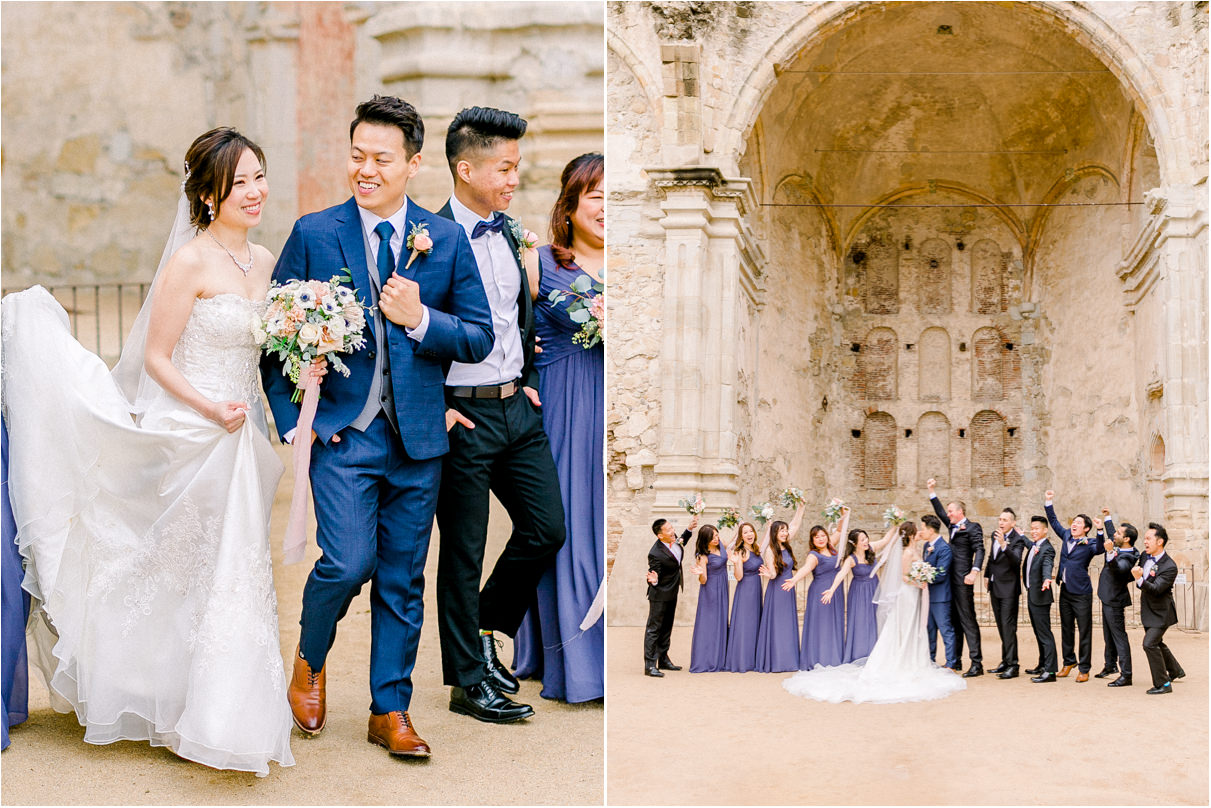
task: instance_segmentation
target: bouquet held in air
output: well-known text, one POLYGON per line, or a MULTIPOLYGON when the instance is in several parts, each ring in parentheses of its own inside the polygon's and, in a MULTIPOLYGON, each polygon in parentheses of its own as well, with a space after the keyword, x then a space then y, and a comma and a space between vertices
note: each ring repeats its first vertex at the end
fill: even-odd
POLYGON ((790 508, 797 507, 800 503, 804 502, 804 495, 802 489, 791 487, 782 491, 778 496, 778 500, 780 505, 785 508, 790 508))
POLYGON ((739 523, 740 519, 740 515, 737 508, 724 508, 722 514, 717 522, 717 527, 721 529, 732 528, 736 527, 739 523))
POLYGON ((772 518, 774 514, 774 509, 770 502, 766 502, 751 506, 750 511, 751 517, 762 526, 772 518))
POLYGON ((884 510, 883 517, 885 526, 899 525, 907 519, 906 513, 901 509, 894 505, 884 510))
POLYGON ((841 519, 843 510, 846 506, 842 499, 833 497, 821 514, 827 522, 833 524, 839 523, 841 519))
POLYGON ((690 514, 695 516, 699 515, 705 511, 706 507, 701 494, 695 494, 692 499, 683 497, 679 501, 679 505, 683 508, 690 514))

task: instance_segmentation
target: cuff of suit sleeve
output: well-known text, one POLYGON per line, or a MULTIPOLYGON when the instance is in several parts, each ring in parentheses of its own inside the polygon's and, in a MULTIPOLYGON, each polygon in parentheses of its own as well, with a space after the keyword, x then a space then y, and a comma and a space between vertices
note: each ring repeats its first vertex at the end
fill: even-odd
POLYGON ((421 321, 416 328, 412 329, 405 328, 405 332, 406 336, 418 342, 422 342, 426 335, 430 320, 429 308, 425 305, 423 308, 421 321))

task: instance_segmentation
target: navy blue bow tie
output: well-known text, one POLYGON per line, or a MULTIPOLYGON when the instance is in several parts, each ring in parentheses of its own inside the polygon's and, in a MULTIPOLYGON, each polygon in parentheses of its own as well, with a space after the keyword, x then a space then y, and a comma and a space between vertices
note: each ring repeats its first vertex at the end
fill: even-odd
POLYGON ((477 222, 473 230, 471 238, 476 239, 490 231, 501 233, 505 223, 505 215, 498 211, 493 214, 492 220, 477 222))

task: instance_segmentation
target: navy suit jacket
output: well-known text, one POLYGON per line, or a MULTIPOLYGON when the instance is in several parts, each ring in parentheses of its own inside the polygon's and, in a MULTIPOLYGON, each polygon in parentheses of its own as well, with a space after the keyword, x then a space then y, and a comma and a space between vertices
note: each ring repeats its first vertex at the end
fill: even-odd
POLYGON ((1089 564, 1095 555, 1105 553, 1101 542, 1093 535, 1086 535, 1087 543, 1075 545, 1072 551, 1068 551, 1068 543, 1072 538, 1070 530, 1063 527, 1056 516, 1053 505, 1045 505, 1045 511, 1052 528, 1060 539, 1060 549, 1054 579, 1057 583, 1062 581, 1062 587, 1074 595, 1093 595, 1092 583, 1088 571, 1089 564))
MULTIPOLYGON (((444 367, 450 360, 471 363, 485 359, 493 344, 491 312, 465 231, 458 225, 430 213, 408 199, 405 235, 418 223, 426 224, 434 246, 428 255, 419 255, 410 268, 404 269, 409 251, 402 247, 397 273, 416 282, 431 319, 423 341, 419 342, 407 336, 404 328, 384 319, 386 331, 384 343, 390 357, 395 413, 404 449, 412 460, 434 459, 449 451, 445 422, 444 367)), ((282 283, 292 279, 326 280, 348 269, 357 298, 365 304, 371 299, 364 234, 357 204, 352 197, 343 204, 301 217, 295 224, 275 267, 273 282, 282 283)), ((325 444, 334 434, 348 427, 365 407, 375 366, 373 320, 367 317, 366 346, 355 353, 340 355, 350 372, 348 379, 333 370, 325 376, 313 428, 325 444)), ((263 355, 261 365, 262 378, 279 433, 282 437, 297 424, 298 405, 290 402, 293 386, 281 371, 282 364, 275 356, 263 355)))
POLYGON ((929 598, 931 603, 947 602, 951 601, 951 593, 950 570, 952 563, 952 552, 949 544, 943 536, 939 536, 932 551, 927 543, 923 551, 923 560, 937 569, 938 573, 934 582, 929 585, 929 598))

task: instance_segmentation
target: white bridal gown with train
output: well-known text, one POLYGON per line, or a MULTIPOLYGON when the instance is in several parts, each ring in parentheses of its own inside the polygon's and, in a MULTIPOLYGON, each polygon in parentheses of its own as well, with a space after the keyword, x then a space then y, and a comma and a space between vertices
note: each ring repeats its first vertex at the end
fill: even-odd
POLYGON ((810 671, 802 671, 783 681, 784 688, 793 695, 835 703, 842 701, 888 703, 940 699, 966 688, 966 682, 959 676, 937 666, 930 660, 923 613, 928 609, 927 595, 920 588, 903 582, 901 565, 902 547, 898 537, 890 542, 880 563, 880 583, 876 598, 878 609, 878 636, 874 647, 867 659, 832 667, 817 667, 810 671))
MULTIPOLYGON (((74 709, 91 744, 135 739, 170 748, 180 756, 212 767, 268 774, 268 761, 293 765, 289 742, 292 722, 286 698, 268 534, 270 508, 283 466, 252 416, 233 434, 151 384, 142 384, 137 426, 130 415, 134 407, 101 360, 72 338, 64 309, 38 286, 4 298, 2 311, 4 406, 11 438, 10 487, 20 550, 28 565, 24 586, 41 602, 29 632, 59 710, 74 709)), ((245 400, 259 415, 258 350, 250 325, 256 303, 237 294, 197 299, 173 355, 173 363, 198 391, 212 400, 245 400)))

